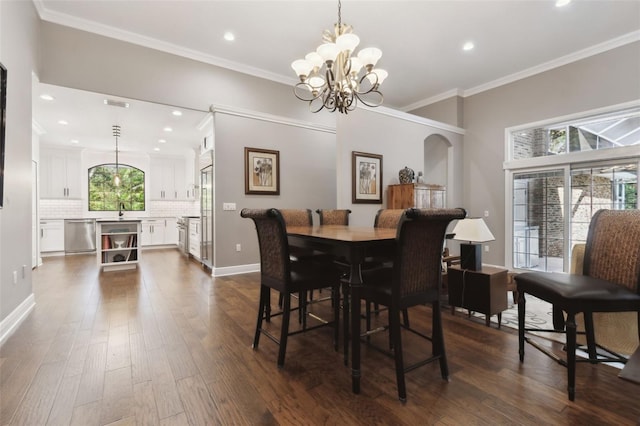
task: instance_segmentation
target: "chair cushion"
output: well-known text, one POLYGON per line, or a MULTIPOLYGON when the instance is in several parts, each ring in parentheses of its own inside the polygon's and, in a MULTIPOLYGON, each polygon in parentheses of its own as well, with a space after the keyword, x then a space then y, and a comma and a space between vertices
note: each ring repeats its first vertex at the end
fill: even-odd
POLYGON ((527 293, 556 305, 563 310, 569 312, 611 312, 640 310, 640 295, 631 291, 626 287, 604 280, 587 276, 561 273, 527 272, 515 276, 518 291, 527 293))

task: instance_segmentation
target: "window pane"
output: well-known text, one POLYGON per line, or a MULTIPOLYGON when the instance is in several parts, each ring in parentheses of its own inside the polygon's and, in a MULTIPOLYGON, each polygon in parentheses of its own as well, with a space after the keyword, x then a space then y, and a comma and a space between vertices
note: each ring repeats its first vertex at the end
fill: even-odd
POLYGON ((90 211, 118 211, 122 208, 125 211, 145 211, 145 205, 144 200, 145 192, 145 175, 142 170, 126 165, 119 164, 117 170, 121 178, 121 184, 117 188, 114 183, 114 177, 116 173, 116 164, 104 164, 89 169, 89 200, 88 207, 90 211))
POLYGON ((517 268, 556 271, 563 271, 563 265, 564 216, 563 205, 564 175, 562 169, 547 172, 518 174, 514 175, 513 212, 514 220, 513 239, 513 266, 517 268))
POLYGON ((596 117, 589 117, 568 123, 558 124, 512 132, 511 138, 513 160, 564 154, 578 152, 607 149, 640 144, 640 108, 636 107, 625 111, 621 111, 596 117))

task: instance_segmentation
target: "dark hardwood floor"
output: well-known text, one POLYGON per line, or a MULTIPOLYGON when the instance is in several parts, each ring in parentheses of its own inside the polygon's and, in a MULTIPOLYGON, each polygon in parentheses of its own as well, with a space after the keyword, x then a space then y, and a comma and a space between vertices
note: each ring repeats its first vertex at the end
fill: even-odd
MULTIPOLYGON (((35 309, 0 350, 0 424, 37 425, 250 425, 329 424, 442 425, 636 424, 640 422, 640 385, 617 378, 618 370, 605 365, 578 364, 576 402, 569 402, 566 391, 566 370, 528 345, 524 364, 519 363, 515 330, 489 328, 478 322, 443 311, 445 335, 451 382, 442 381, 437 362, 407 373, 408 402, 404 405, 397 400, 393 360, 363 345, 362 394, 351 394, 350 370, 342 364, 342 353, 332 351, 330 328, 291 337, 284 369, 276 368, 276 344, 263 337, 258 351, 251 350, 258 299, 258 273, 213 279, 195 263, 182 257, 177 250, 146 250, 137 271, 99 273, 93 256, 46 257, 43 266, 34 271, 35 309)), ((431 346, 403 335, 408 361, 431 346)), ((410 316, 413 326, 429 329, 428 309, 412 308, 410 316)), ((379 333, 374 340, 386 346, 386 333, 379 333)))

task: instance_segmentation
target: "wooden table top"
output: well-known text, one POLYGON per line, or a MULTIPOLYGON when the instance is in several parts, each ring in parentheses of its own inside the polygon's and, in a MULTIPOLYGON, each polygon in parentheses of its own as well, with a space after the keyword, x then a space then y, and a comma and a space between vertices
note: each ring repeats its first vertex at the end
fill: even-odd
POLYGON ((315 237, 322 239, 334 240, 348 242, 358 242, 395 239, 396 235, 396 229, 367 227, 356 227, 340 225, 325 225, 323 226, 303 226, 287 227, 287 234, 291 236, 293 235, 315 237))

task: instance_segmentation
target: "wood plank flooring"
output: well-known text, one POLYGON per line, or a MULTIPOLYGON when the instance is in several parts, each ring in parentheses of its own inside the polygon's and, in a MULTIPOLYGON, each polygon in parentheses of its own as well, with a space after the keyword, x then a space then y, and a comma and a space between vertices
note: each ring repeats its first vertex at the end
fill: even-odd
MULTIPOLYGON (((199 265, 181 256, 177 250, 146 250, 138 271, 99 273, 93 256, 48 257, 34 272, 35 310, 0 350, 0 425, 306 425, 329 424, 352 425, 390 424, 397 425, 593 424, 630 425, 640 423, 640 385, 616 377, 619 371, 606 365, 578 364, 576 402, 568 401, 566 391, 566 370, 531 347, 526 348, 525 363, 518 362, 517 333, 505 327, 499 330, 443 310, 445 337, 451 376, 449 383, 441 380, 437 362, 407 373, 408 403, 398 402, 393 360, 363 345, 361 395, 351 394, 350 370, 343 365, 341 352, 332 351, 330 328, 290 337, 284 369, 276 368, 277 346, 263 336, 257 351, 251 349, 258 298, 258 273, 212 279, 199 265)), ((407 362, 430 350, 429 344, 403 335, 407 362)), ((428 308, 412 308, 411 325, 427 331, 430 327, 428 308)), ((373 336, 376 343, 386 346, 386 332, 373 336)), ((271 324, 277 330, 277 318, 271 324)))

